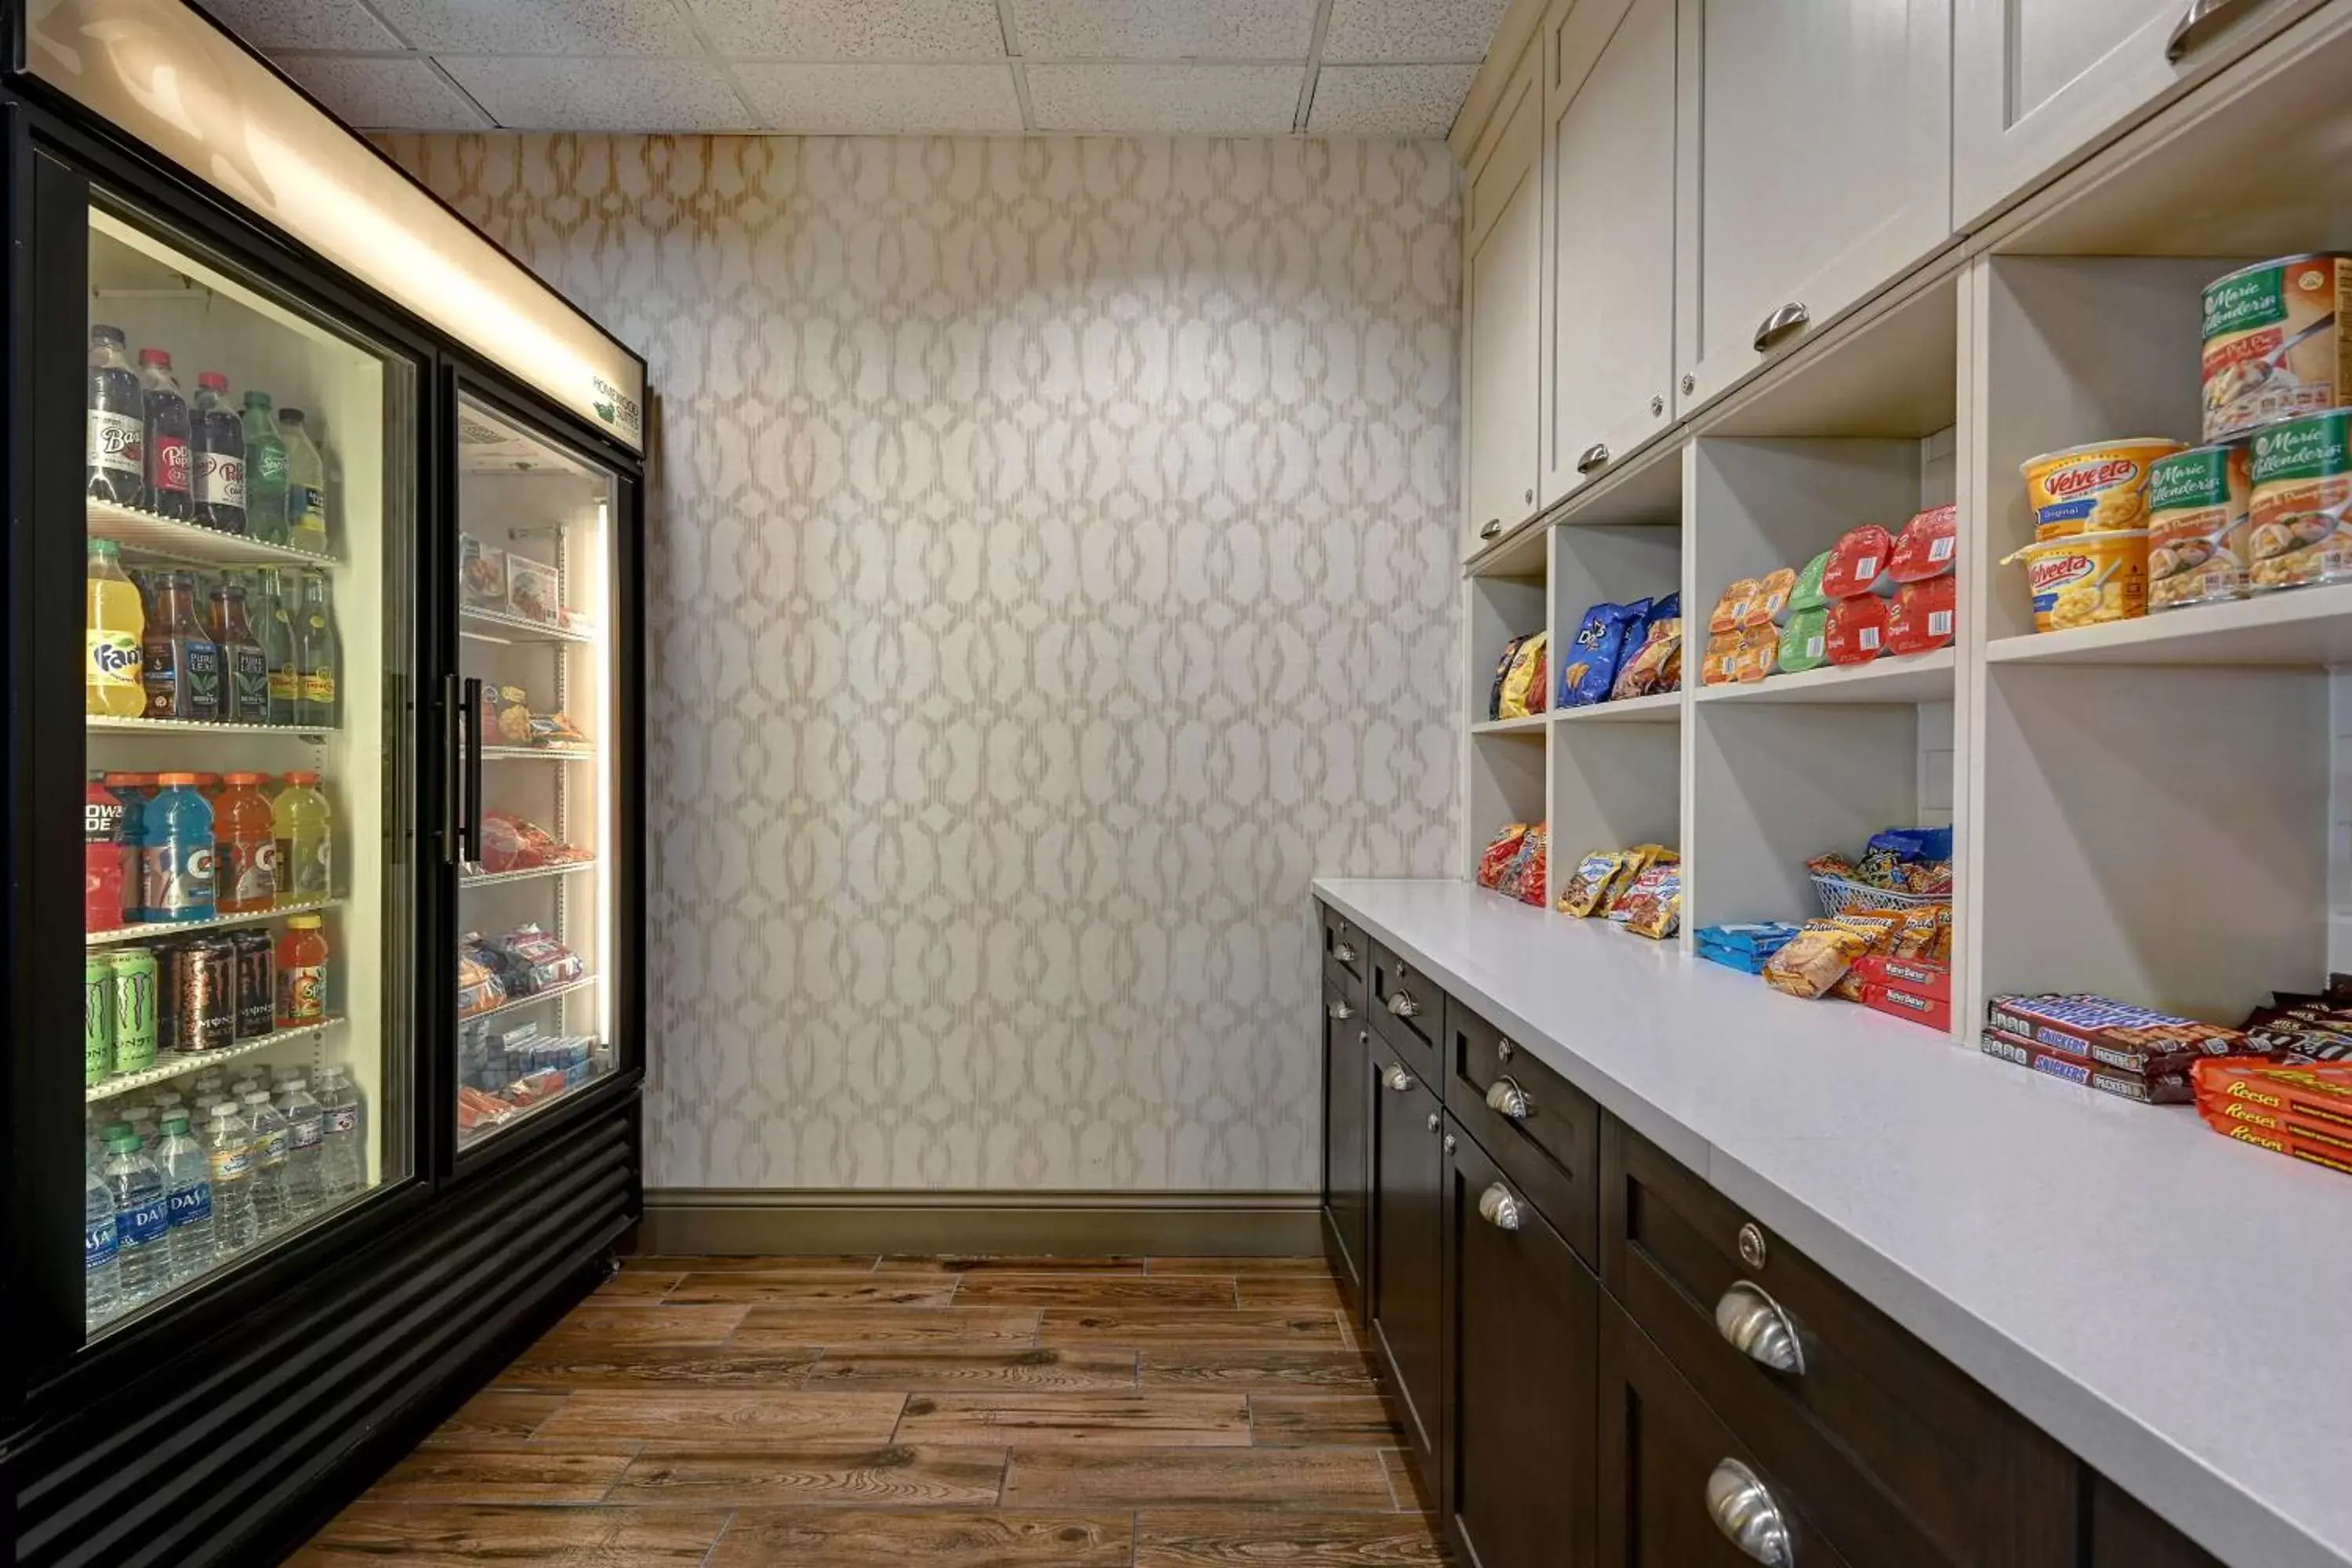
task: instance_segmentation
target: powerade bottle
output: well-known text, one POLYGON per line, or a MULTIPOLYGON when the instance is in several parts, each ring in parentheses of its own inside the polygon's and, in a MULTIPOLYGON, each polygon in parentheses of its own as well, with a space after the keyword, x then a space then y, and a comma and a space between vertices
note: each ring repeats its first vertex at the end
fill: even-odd
POLYGON ((246 529, 251 536, 271 543, 287 544, 290 535, 287 512, 289 477, 287 448, 278 433, 269 394, 248 389, 242 399, 246 489, 246 529))
POLYGON ((170 354, 165 351, 151 348, 140 351, 144 447, 143 457, 149 509, 168 518, 187 519, 192 511, 192 427, 189 408, 173 374, 170 354))
POLYGON ((107 1132, 105 1163, 102 1173, 115 1209, 117 1250, 123 1306, 134 1307, 171 1288, 171 1264, 168 1246, 169 1209, 162 1174, 142 1146, 140 1134, 131 1126, 118 1122, 107 1132))
POLYGON ((198 393, 192 414, 192 444, 194 461, 194 521, 223 531, 239 534, 247 532, 246 457, 244 421, 230 401, 227 379, 219 372, 203 372, 198 376, 198 393))
POLYGON ((119 1250, 114 1207, 110 1189, 94 1163, 86 1168, 85 1279, 86 1327, 93 1331, 121 1310, 119 1250))
POLYGON ((189 1132, 189 1117, 176 1112, 164 1118, 157 1161, 163 1177, 168 1206, 170 1261, 173 1281, 182 1282, 197 1278, 213 1268, 216 1249, 208 1160, 203 1148, 189 1132))
POLYGON ((86 494, 89 498, 135 508, 143 504, 146 490, 143 453, 144 409, 140 378, 130 361, 121 329, 101 323, 90 327, 87 386, 86 494))

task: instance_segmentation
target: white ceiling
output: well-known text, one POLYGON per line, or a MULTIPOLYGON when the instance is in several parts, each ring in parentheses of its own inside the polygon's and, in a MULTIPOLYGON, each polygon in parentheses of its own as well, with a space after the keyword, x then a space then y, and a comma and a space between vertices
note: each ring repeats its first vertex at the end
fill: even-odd
POLYGON ((1443 136, 1451 124, 1507 0, 195 0, 361 130, 546 130, 809 133, 1027 132, 1443 136))

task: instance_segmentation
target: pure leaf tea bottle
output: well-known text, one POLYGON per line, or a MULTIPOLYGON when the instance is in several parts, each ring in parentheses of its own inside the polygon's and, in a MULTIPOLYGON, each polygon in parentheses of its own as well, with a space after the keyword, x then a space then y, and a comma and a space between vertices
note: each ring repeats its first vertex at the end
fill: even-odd
POLYGON ((244 589, 230 583, 213 589, 210 598, 210 630, 218 647, 222 673, 220 717, 229 722, 262 724, 269 721, 268 670, 265 655, 248 622, 244 589))
POLYGON ((222 663, 219 647, 206 633, 195 616, 194 575, 185 572, 171 572, 159 576, 142 641, 142 677, 148 699, 146 717, 215 722, 221 717, 222 663))

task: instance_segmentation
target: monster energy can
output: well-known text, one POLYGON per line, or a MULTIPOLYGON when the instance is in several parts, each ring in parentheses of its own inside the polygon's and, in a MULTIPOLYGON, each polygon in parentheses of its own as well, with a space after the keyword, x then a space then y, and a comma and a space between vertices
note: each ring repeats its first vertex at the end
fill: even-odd
POLYGON ((126 1073, 141 1071, 153 1065, 157 1046, 157 963, 152 952, 140 947, 113 950, 105 959, 112 976, 112 1035, 114 1071, 126 1073))
POLYGON ((91 1087, 102 1082, 112 1071, 115 1049, 114 1028, 114 970, 103 953, 85 956, 85 1084, 91 1087))

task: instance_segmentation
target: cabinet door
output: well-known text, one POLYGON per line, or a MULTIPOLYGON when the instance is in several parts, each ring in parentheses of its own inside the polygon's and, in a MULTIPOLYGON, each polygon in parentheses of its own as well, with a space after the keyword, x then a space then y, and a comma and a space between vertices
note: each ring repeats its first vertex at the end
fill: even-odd
POLYGON ((1423 1482, 1433 1496, 1437 1490, 1443 1284, 1441 1111, 1437 1099, 1411 1068, 1375 1037, 1371 1063, 1379 1077, 1372 1125, 1371 1263, 1372 1333, 1401 1411, 1423 1482))
POLYGON ((1547 318, 1542 498, 1549 505, 1672 422, 1674 406, 1675 0, 1577 0, 1548 39, 1546 181, 1548 184, 1547 318))
POLYGON ((2178 59, 2172 58, 2174 35, 2189 8, 2189 0, 1955 0, 1953 201, 1956 218, 1966 227, 2024 190, 2177 88, 2208 76, 2315 5, 2318 0, 2245 0, 2216 9, 2214 28, 2181 36, 2178 59))
POLYGON ((1586 1267, 1465 1130, 1455 1125, 1445 1139, 1446 1317, 1446 1459, 1442 1507, 1458 1551, 1480 1568, 1584 1568, 1593 1562, 1598 1284, 1586 1267))
POLYGON ((1712 397, 1939 246, 1950 235, 1949 0, 1678 0, 1677 355, 1689 380, 1687 408, 1712 397))
POLYGON ((2222 1568, 2220 1561, 2187 1539, 2103 1476, 2092 1475, 2089 1504, 2090 1546, 2088 1568, 2222 1568))
POLYGON ((1360 1003, 1327 979, 1324 996, 1323 1063, 1323 1173, 1326 1251, 1348 1297, 1360 1314, 1367 1251, 1370 1126, 1373 1089, 1370 1051, 1371 1038, 1360 1012, 1360 1003))
POLYGON ((1541 109, 1535 51, 1532 47, 1507 86, 1493 128, 1472 158, 1465 226, 1464 410, 1468 553, 1513 527, 1536 510, 1538 470, 1540 188, 1537 174, 1541 109))

